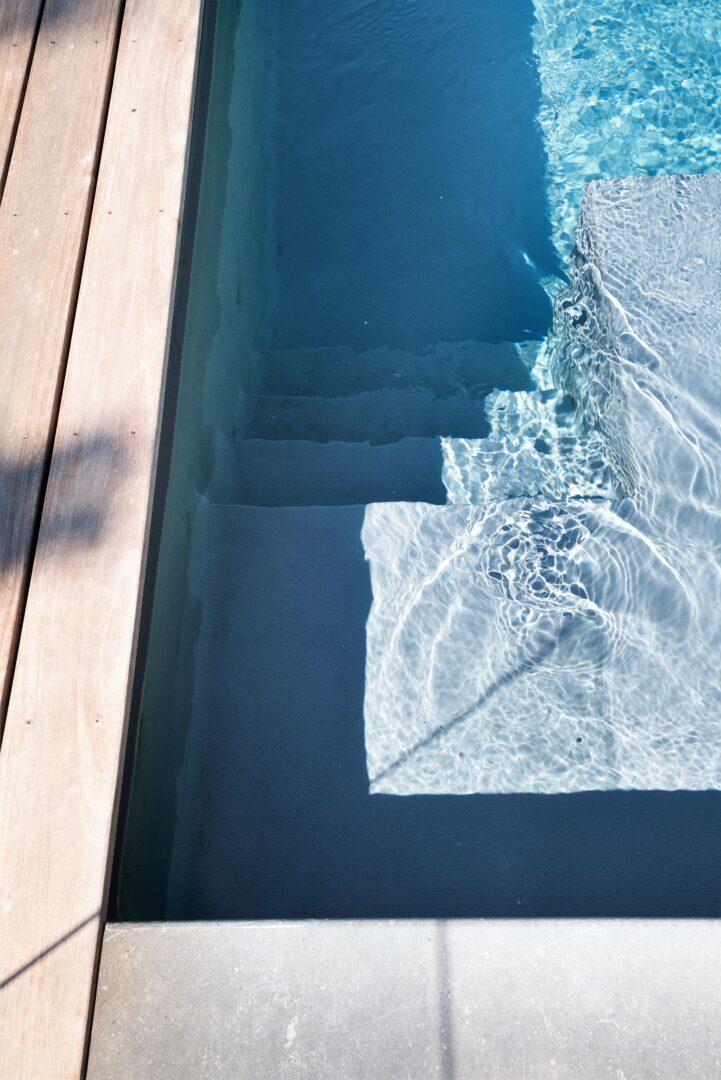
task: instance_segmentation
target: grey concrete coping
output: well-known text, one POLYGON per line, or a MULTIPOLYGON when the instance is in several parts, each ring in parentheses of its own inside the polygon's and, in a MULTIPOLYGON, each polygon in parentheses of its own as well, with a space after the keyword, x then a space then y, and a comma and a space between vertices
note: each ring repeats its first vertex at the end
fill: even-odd
POLYGON ((664 920, 422 921, 120 924, 107 927, 103 946, 88 1075, 91 1080, 199 1080, 208 1076, 238 1080, 421 1080, 547 1080, 629 1080, 721 1077, 721 922, 664 920))

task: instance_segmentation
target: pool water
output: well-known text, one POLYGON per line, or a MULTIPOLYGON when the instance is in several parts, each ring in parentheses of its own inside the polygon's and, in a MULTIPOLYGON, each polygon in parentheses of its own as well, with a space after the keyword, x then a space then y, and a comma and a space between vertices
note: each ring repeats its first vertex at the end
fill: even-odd
POLYGON ((543 915, 716 915, 721 897, 720 686, 713 661, 721 641, 716 469, 721 393, 716 394, 721 189, 713 183, 661 178, 721 168, 721 18, 712 3, 649 2, 381 0, 238 1, 220 5, 176 426, 118 894, 123 918, 216 918, 543 915), (627 176, 647 178, 591 188, 581 209, 586 182, 627 176))

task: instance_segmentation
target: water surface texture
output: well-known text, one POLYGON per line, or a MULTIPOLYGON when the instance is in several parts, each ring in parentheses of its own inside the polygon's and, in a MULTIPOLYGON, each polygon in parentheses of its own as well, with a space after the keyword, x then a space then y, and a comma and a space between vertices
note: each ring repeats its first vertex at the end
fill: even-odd
MULTIPOLYGON (((581 441, 591 430, 597 459, 605 464, 612 498, 514 499, 484 497, 472 506, 478 458, 466 458, 466 500, 454 475, 455 508, 390 503, 367 508, 363 537, 372 568, 374 603, 368 629, 366 716, 369 773, 374 790, 391 793, 501 791, 580 791, 597 788, 718 788, 721 784, 721 682, 716 659, 721 642, 721 520, 719 512, 721 449, 721 379, 718 349, 721 327, 721 178, 712 176, 631 180, 591 184, 587 191, 574 249, 571 288, 559 298, 557 324, 548 345, 554 377, 576 399, 581 441)), ((539 457, 562 477, 581 463, 543 452, 539 457)))
POLYGON ((546 206, 544 151, 537 124, 541 91, 533 54, 533 6, 531 0, 459 2, 452 0, 402 0, 389 6, 377 0, 331 3, 326 0, 275 3, 277 172, 276 212, 277 302, 266 329, 271 347, 330 345, 415 347, 440 340, 519 341, 547 329, 551 307, 539 281, 538 266, 548 273, 556 270, 546 206))
POLYGON ((568 260, 585 183, 591 180, 636 175, 702 173, 721 169, 721 116, 718 111, 721 28, 716 0, 603 0, 599 4, 582 0, 534 0, 533 42, 542 91, 538 120, 542 128, 547 159, 547 192, 554 242, 561 260, 568 260))
POLYGON ((721 191, 713 172, 721 169, 721 18, 714 3, 565 0, 406 0, 392 5, 376 0, 229 0, 220 10, 178 412, 118 896, 125 918, 223 918, 532 915, 716 915, 721 895, 721 779, 718 655, 721 631, 718 510, 721 191))

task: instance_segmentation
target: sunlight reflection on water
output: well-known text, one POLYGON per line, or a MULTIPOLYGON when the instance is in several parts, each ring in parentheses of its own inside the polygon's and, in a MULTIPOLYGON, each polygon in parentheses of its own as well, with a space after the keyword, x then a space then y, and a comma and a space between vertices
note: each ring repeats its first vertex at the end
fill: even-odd
MULTIPOLYGON (((575 239, 571 287, 557 299, 554 329, 546 350, 556 385, 577 402, 577 427, 602 452, 615 498, 516 498, 501 486, 493 500, 492 484, 473 488, 479 457, 466 456, 467 475, 453 474, 455 507, 381 503, 367 507, 362 539, 371 567, 374 601, 368 625, 365 719, 370 790, 389 793, 550 792, 621 788, 700 789, 721 787, 721 682, 717 661, 721 637, 719 466, 721 459, 721 311, 721 177, 629 179, 590 186, 575 239)), ((573 460, 559 458, 560 476, 573 460)))

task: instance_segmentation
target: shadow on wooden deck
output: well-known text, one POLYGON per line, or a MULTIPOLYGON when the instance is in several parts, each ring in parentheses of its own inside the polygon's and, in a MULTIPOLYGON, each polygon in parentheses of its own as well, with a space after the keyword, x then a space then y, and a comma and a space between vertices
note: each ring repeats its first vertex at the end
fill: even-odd
MULTIPOLYGON (((97 470, 98 484, 88 486, 85 500, 79 507, 75 497, 70 504, 70 509, 53 508, 48 512, 41 507, 43 515, 42 526, 36 539, 35 556, 51 549, 58 555, 96 543, 102 535, 104 522, 113 496, 112 490, 105 490, 99 495, 109 471, 120 474, 123 470, 124 451, 116 439, 100 435, 73 445, 54 449, 53 468, 72 478, 74 465, 82 461, 86 466, 89 458, 97 470)), ((35 484, 46 472, 47 464, 45 454, 37 454, 19 468, 13 461, 0 459, 0 490, 4 493, 5 508, 15 505, 15 493, 35 484)), ((0 548, 0 575, 24 559, 23 546, 12 543, 13 536, 0 533, 0 540, 5 541, 0 548)))

